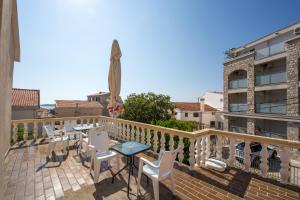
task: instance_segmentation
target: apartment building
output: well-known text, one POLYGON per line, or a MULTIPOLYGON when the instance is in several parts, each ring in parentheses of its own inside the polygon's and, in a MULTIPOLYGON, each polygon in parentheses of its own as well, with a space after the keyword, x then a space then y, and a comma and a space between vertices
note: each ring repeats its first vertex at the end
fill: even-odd
POLYGON ((298 23, 288 26, 256 40, 248 43, 238 48, 232 48, 227 52, 228 60, 224 62, 224 129, 232 131, 293 140, 299 140, 300 122, 300 89, 300 27, 300 21, 298 23))

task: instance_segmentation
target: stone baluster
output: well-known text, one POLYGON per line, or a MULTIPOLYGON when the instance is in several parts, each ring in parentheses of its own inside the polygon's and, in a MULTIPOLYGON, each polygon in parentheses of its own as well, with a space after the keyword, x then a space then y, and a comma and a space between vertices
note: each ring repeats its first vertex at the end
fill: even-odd
POLYGON ((195 164, 195 139, 188 139, 190 140, 189 153, 189 163, 191 168, 194 168, 195 164))
POLYGON ((244 156, 244 168, 246 172, 249 172, 250 171, 251 163, 251 156, 250 141, 245 141, 244 156))
POLYGON ((92 119, 93 125, 93 127, 96 127, 96 119, 94 118, 92 119))
POLYGON ((200 166, 200 163, 201 159, 200 161, 201 157, 201 139, 199 136, 196 140, 196 157, 195 155, 196 161, 196 165, 199 166, 200 166))
POLYGON ((182 163, 184 158, 184 148, 183 137, 181 136, 179 136, 179 142, 178 146, 179 150, 178 158, 180 163, 182 163))
POLYGON ((147 128, 146 131, 147 129, 147 144, 151 146, 151 130, 147 128))
POLYGON ((262 177, 266 178, 267 177, 268 167, 268 159, 269 155, 267 147, 268 147, 268 144, 264 144, 263 142, 262 147, 262 149, 260 153, 260 160, 261 158, 260 162, 261 161, 260 165, 261 173, 262 177))
POLYGON ((144 140, 146 139, 145 136, 145 130, 142 126, 141 130, 141 134, 140 132, 141 136, 141 143, 147 144, 146 143, 148 142, 144 140))
POLYGON ((166 142, 165 137, 165 133, 163 132, 161 132, 160 145, 160 150, 163 150, 164 152, 165 148, 165 144, 166 142))
POLYGON ((34 123, 33 132, 33 136, 35 140, 37 139, 38 135, 38 122, 35 121, 34 123))
POLYGON ((201 154, 200 159, 201 157, 200 161, 200 165, 203 166, 205 165, 206 157, 206 136, 205 136, 201 138, 201 152, 200 156, 201 154))
POLYGON ((280 170, 280 182, 286 184, 289 182, 290 174, 290 169, 289 171, 290 165, 290 148, 288 147, 281 147, 280 150, 281 169, 280 170))
POLYGON ((52 128, 54 129, 55 127, 55 121, 51 121, 50 123, 52 128))
POLYGON ((134 141, 135 139, 134 135, 135 133, 135 129, 133 128, 136 128, 132 125, 129 127, 131 127, 130 132, 130 141, 134 141))
POLYGON ((222 141, 223 137, 219 135, 217 135, 216 148, 216 158, 219 160, 223 159, 222 158, 222 141))
POLYGON ((60 121, 60 124, 59 129, 63 129, 64 125, 63 124, 64 121, 60 121))
POLYGON ((234 166, 235 156, 235 150, 236 152, 235 145, 235 140, 234 138, 230 138, 229 153, 228 163, 230 167, 233 167, 234 166))
POLYGON ((82 127, 84 123, 84 119, 82 118, 80 118, 80 124, 82 127))
POLYGON ((170 138, 169 145, 170 150, 174 150, 174 143, 175 145, 174 140, 174 136, 171 132, 170 134, 170 138))
POLYGON ((126 140, 129 141, 130 141, 130 128, 129 124, 126 124, 126 130, 125 128, 126 132, 126 140))
MULTIPOLYGON (((47 133, 45 131, 43 127, 42 129, 42 134, 43 138, 46 138, 47 137, 47 133)), ((42 123, 44 127, 46 124, 46 122, 44 121, 42 123)))
POLYGON ((211 144, 210 135, 207 135, 205 139, 206 141, 205 140, 206 146, 205 151, 206 149, 205 156, 205 160, 208 160, 210 158, 211 152, 211 144))
POLYGON ((24 123, 24 126, 23 131, 24 129, 23 135, 23 139, 25 142, 28 138, 28 123, 24 123))
POLYGON ((18 125, 19 124, 15 123, 13 125, 13 134, 12 139, 13 137, 13 142, 17 142, 18 138, 18 125))
POLYGON ((153 130, 154 135, 153 140, 153 149, 155 153, 157 153, 158 147, 158 131, 157 130, 153 130))
POLYGON ((140 127, 137 127, 136 125, 136 132, 135 130, 136 135, 136 138, 135 138, 137 142, 140 142, 140 127))

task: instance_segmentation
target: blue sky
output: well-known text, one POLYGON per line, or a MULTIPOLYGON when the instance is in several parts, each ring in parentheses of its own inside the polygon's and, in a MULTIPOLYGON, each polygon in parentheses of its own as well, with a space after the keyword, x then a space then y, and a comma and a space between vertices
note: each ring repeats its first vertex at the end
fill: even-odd
POLYGON ((55 99, 85 99, 87 94, 108 90, 107 77, 108 73, 111 44, 114 38, 118 40, 122 51, 122 84, 121 95, 124 99, 129 93, 153 92, 171 95, 173 101, 196 101, 198 96, 209 90, 216 90, 221 91, 223 87, 223 71, 224 51, 232 47, 236 47, 295 22, 300 21, 300 1, 295 0, 285 1, 272 0, 268 1, 255 0, 247 1, 234 0, 230 1, 211 0, 207 1, 196 0, 192 1, 172 0, 159 1, 133 0, 128 1, 114 0, 18 0, 18 4, 21 50, 21 62, 15 65, 14 78, 14 87, 37 89, 41 89, 41 103, 53 103, 55 99))

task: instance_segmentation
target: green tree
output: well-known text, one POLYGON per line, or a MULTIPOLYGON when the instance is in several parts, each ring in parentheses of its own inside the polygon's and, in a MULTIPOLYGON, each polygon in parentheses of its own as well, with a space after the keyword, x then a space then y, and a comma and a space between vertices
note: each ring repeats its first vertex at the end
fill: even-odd
POLYGON ((149 123, 156 124, 157 121, 163 120, 167 120, 171 118, 171 111, 172 111, 174 107, 170 100, 170 97, 166 95, 159 94, 155 94, 150 92, 151 93, 131 94, 127 97, 127 98, 124 103, 124 111, 120 117, 124 119, 141 122, 145 123, 149 123))
POLYGON ((169 128, 171 128, 186 131, 192 132, 193 131, 197 128, 197 126, 196 122, 191 121, 187 121, 177 120, 173 118, 168 120, 163 120, 157 121, 157 125, 169 128))

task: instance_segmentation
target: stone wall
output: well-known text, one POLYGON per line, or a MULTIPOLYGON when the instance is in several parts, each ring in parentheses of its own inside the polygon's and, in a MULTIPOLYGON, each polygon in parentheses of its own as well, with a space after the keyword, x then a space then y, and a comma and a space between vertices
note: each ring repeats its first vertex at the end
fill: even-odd
MULTIPOLYGON (((300 65, 299 61, 300 59, 300 38, 296 38, 286 43, 287 53, 287 85, 288 83, 287 92, 287 115, 292 116, 299 116, 299 69, 300 65)), ((292 123, 288 123, 287 128, 287 138, 291 140, 299 140, 299 124, 292 123)))
POLYGON ((287 114, 291 116, 295 116, 299 115, 299 74, 298 65, 299 67, 300 49, 300 38, 293 40, 286 43, 287 51, 287 85, 288 83, 287 92, 287 114))
POLYGON ((224 86, 224 112, 228 112, 228 86, 229 80, 228 78, 231 73, 238 70, 245 70, 247 73, 247 79, 248 89, 247 94, 248 108, 248 112, 253 113, 254 111, 254 83, 255 79, 254 74, 254 53, 248 55, 241 58, 238 58, 228 62, 224 63, 224 70, 223 74, 224 86))

